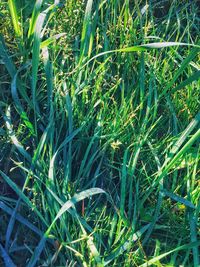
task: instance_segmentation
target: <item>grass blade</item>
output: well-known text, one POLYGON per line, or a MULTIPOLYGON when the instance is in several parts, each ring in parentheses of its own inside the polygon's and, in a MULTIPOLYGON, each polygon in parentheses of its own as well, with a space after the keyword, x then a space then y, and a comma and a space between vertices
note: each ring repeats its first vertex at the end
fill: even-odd
POLYGON ((81 62, 82 60, 84 55, 86 55, 88 49, 89 43, 90 31, 89 27, 91 15, 92 10, 93 0, 88 0, 87 3, 85 13, 85 17, 84 17, 82 33, 81 39, 80 56, 81 54, 80 61, 81 62))
POLYGON ((188 78, 182 82, 170 91, 172 93, 173 93, 185 87, 195 81, 199 80, 200 76, 200 71, 198 71, 196 72, 188 78))
MULTIPOLYGON (((32 98, 34 109, 35 117, 36 115, 36 110, 39 111, 39 109, 36 98, 36 86, 38 78, 36 77, 38 77, 37 72, 38 74, 38 70, 40 55, 40 45, 41 41, 40 36, 42 28, 44 21, 46 15, 43 13, 41 13, 38 18, 36 24, 36 29, 34 33, 34 37, 32 55, 32 98)), ((36 116, 35 119, 36 120, 36 116)), ((35 122, 36 125, 36 121, 35 122)))
POLYGON ((7 175, 0 170, 0 173, 3 178, 7 183, 16 193, 30 208, 34 211, 45 225, 46 225, 46 221, 45 220, 37 208, 28 198, 18 187, 7 175))
MULTIPOLYGON (((31 223, 22 216, 20 214, 16 213, 15 217, 17 221, 18 220, 21 223, 26 226, 31 230, 38 235, 42 237, 43 236, 43 232, 39 230, 36 226, 31 223)), ((13 214, 13 210, 6 205, 6 204, 1 201, 0 202, 0 209, 1 209, 7 213, 7 214, 11 215, 13 214)))
POLYGON ((141 265, 139 266, 142 267, 146 267, 150 266, 158 261, 163 258, 173 253, 174 252, 182 250, 188 250, 192 248, 200 245, 200 242, 194 242, 192 243, 180 246, 163 254, 156 257, 141 265))
MULTIPOLYGON (((81 68, 82 69, 95 59, 106 55, 120 52, 121 53, 126 52, 124 53, 134 52, 138 52, 147 51, 150 49, 157 49, 170 47, 177 46, 190 46, 195 47, 195 48, 192 53, 188 56, 182 64, 181 68, 177 71, 176 75, 170 83, 164 90, 162 94, 159 96, 161 97, 165 94, 174 83, 178 77, 179 77, 183 70, 187 67, 189 62, 195 57, 198 52, 200 48, 200 46, 191 44, 174 42, 163 42, 158 43, 153 43, 135 46, 128 47, 119 49, 111 50, 103 52, 100 53, 94 56, 85 63, 81 68)), ((80 62, 79 64, 74 71, 73 69, 73 71, 70 74, 74 73, 76 69, 80 67, 80 62)))
POLYGON ((40 47, 41 49, 45 48, 51 44, 56 40, 66 35, 66 33, 59 33, 61 34, 57 34, 51 37, 46 40, 41 42, 40 47))
POLYGON ((5 248, 7 252, 9 248, 9 246, 10 238, 14 227, 16 216, 16 214, 20 204, 20 200, 19 198, 14 209, 11 215, 11 216, 6 232, 6 241, 5 248))
POLYGON ((5 47, 5 44, 3 36, 0 33, 0 55, 3 60, 3 61, 8 72, 13 79, 16 72, 16 68, 14 64, 11 59, 11 58, 8 54, 5 47))
POLYGON ((47 238, 50 233, 51 230, 55 223, 66 211, 72 207, 78 202, 84 199, 92 196, 97 194, 106 193, 105 191, 99 188, 91 188, 80 193, 76 194, 62 206, 62 207, 45 233, 43 237, 36 248, 33 255, 32 256, 30 261, 27 266, 28 267, 34 267, 36 264, 44 248, 46 241, 47 238))
POLYGON ((149 228, 150 224, 148 224, 142 227, 142 228, 132 235, 131 236, 130 240, 127 240, 123 245, 118 248, 107 257, 106 256, 104 266, 108 265, 108 264, 120 255, 124 253, 128 248, 133 245, 133 242, 136 242, 141 237, 143 233, 145 233, 148 228, 149 228))
POLYGON ((28 35, 28 39, 30 39, 34 32, 36 26, 36 22, 41 9, 42 4, 43 0, 37 0, 35 4, 34 9, 32 13, 32 16, 30 21, 28 35))
POLYGON ((11 118, 11 116, 10 105, 7 110, 6 115, 4 117, 5 123, 6 121, 6 126, 8 130, 9 135, 13 143, 22 156, 30 162, 32 161, 32 158, 31 157, 26 151, 20 143, 15 135, 15 134, 12 127, 11 118))
POLYGON ((125 153, 124 153, 122 169, 121 180, 121 189, 120 206, 120 212, 123 217, 124 215, 125 205, 126 193, 126 189, 127 185, 126 187, 127 172, 126 168, 128 152, 128 149, 126 149, 125 153))
POLYGON ((160 98, 161 98, 166 94, 176 81, 184 70, 187 68, 189 63, 195 58, 199 51, 199 47, 194 47, 193 51, 192 49, 189 55, 184 59, 180 67, 175 73, 173 76, 173 78, 167 85, 163 90, 163 91, 159 97, 160 98))
POLYGON ((17 91, 17 78, 20 72, 29 66, 31 64, 26 64, 26 65, 21 67, 16 73, 11 83, 11 92, 13 100, 14 100, 15 106, 20 115, 22 119, 22 120, 29 130, 32 136, 36 135, 35 134, 34 128, 22 106, 21 101, 20 103, 19 97, 17 91))
POLYGON ((181 203, 187 207, 191 208, 192 209, 196 209, 196 207, 189 201, 173 193, 168 191, 165 189, 163 189, 163 194, 168 197, 174 200, 175 201, 179 202, 180 203, 181 203))
POLYGON ((16 267, 16 266, 13 262, 11 258, 9 256, 6 251, 1 244, 0 242, 0 253, 3 259, 4 259, 5 267, 16 267))
POLYGON ((12 22, 14 27, 15 33, 17 37, 21 37, 22 35, 22 34, 19 22, 19 18, 17 13, 17 9, 16 4, 18 3, 14 0, 8 0, 8 4, 12 20, 12 22))

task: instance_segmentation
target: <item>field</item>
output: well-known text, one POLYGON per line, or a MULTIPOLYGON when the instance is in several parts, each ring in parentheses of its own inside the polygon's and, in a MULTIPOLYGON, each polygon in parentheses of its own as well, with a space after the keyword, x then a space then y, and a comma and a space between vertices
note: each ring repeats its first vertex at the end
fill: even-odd
POLYGON ((200 266, 200 79, 200 2, 196 0, 93 0, 33 0, 0 0, 0 210, 0 267, 66 266, 70 267, 137 266, 200 266))

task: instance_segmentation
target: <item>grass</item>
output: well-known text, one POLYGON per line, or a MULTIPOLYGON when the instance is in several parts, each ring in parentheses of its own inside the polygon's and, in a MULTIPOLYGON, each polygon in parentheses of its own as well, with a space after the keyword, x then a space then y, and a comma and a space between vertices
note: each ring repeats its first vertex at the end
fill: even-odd
POLYGON ((2 126, 0 130, 0 234, 0 266, 194 266, 200 266, 199 252, 200 240, 199 230, 200 194, 199 186, 200 134, 200 92, 199 37, 200 13, 198 1, 135 1, 128 0, 68 1, 10 1, 0 2, 0 24, 1 28, 0 43, 0 120, 2 126))

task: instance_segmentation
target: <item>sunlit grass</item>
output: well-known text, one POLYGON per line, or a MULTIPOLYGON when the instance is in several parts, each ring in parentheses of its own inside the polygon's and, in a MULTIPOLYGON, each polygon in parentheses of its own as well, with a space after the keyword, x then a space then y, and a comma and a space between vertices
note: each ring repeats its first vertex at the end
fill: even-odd
POLYGON ((200 116, 199 21, 199 9, 195 1, 90 1, 24 1, 0 2, 0 22, 2 29, 0 40, 0 121, 2 125, 0 132, 0 194, 0 234, 0 265, 5 266, 183 266, 199 266, 199 202, 200 116))

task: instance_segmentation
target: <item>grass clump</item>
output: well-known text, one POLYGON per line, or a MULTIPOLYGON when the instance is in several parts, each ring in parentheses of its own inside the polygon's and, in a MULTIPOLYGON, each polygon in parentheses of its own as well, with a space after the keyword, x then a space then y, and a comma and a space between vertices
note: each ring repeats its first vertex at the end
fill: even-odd
POLYGON ((91 1, 23 1, 2 1, 0 5, 0 22, 1 26, 0 47, 0 118, 2 127, 0 131, 0 173, 1 193, 0 198, 1 236, 0 240, 1 266, 177 266, 199 266, 199 180, 200 94, 198 89, 200 84, 199 55, 199 1, 91 1))

